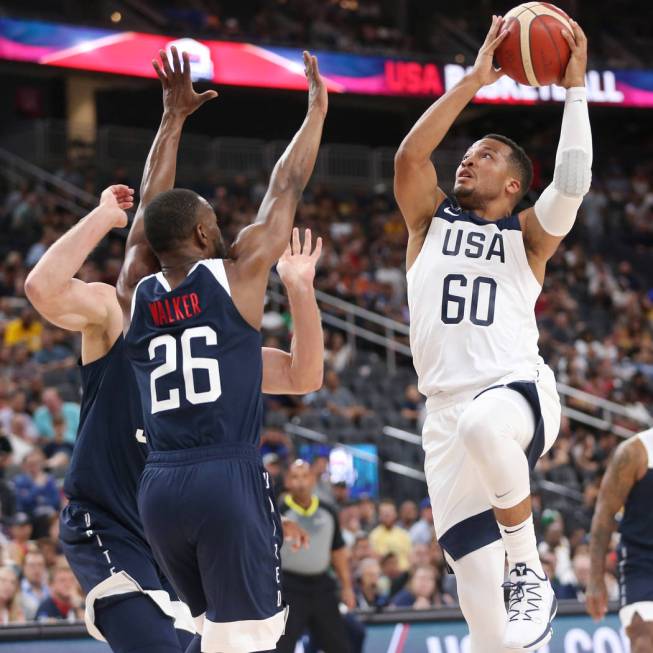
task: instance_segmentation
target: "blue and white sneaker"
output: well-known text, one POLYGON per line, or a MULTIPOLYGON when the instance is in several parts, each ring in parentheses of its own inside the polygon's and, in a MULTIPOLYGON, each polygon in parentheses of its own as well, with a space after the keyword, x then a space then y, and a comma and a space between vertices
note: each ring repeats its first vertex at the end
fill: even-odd
POLYGON ((524 651, 534 651, 542 647, 552 638, 552 623, 557 610, 557 602, 550 582, 546 576, 540 577, 524 563, 519 563, 511 570, 509 580, 502 586, 509 589, 508 612, 508 620, 504 638, 504 646, 508 649, 524 651))

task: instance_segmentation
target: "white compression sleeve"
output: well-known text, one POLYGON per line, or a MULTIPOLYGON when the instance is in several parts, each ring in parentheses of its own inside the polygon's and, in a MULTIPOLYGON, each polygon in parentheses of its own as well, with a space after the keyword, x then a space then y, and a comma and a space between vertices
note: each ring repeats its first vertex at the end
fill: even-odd
POLYGON ((591 130, 588 111, 586 91, 585 87, 574 87, 567 90, 561 130, 561 134, 556 156, 554 180, 543 192, 534 205, 535 213, 544 230, 551 235, 561 237, 569 233, 575 221, 577 212, 582 202, 583 197, 589 189, 591 181, 591 168, 593 155, 591 130))

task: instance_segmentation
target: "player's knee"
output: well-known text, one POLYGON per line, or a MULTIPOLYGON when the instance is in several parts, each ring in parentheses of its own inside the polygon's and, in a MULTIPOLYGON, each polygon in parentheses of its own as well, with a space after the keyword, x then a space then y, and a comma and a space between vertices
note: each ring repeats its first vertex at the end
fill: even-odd
POLYGON ((491 454, 492 446, 489 442, 494 439, 495 434, 492 427, 492 421, 483 404, 472 402, 463 413, 459 419, 458 424, 458 434, 464 446, 476 455, 479 455, 486 450, 491 454))

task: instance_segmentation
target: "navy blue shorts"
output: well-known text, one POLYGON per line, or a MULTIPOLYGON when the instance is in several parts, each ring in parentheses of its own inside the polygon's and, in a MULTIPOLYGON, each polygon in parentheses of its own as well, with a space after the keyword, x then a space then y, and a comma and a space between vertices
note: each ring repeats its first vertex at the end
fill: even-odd
POLYGON ((653 551, 649 548, 645 548, 622 542, 618 550, 619 558, 620 602, 622 607, 636 603, 653 601, 653 551))
POLYGON ((172 586, 160 570, 146 541, 139 535, 93 504, 71 501, 62 511, 60 519, 60 540, 64 554, 86 595, 86 622, 89 632, 97 639, 104 639, 95 625, 94 604, 96 600, 133 592, 140 592, 148 595, 166 615, 173 619, 176 628, 194 631, 194 625, 189 610, 178 598, 172 586))
POLYGON ((189 608, 202 635, 202 648, 226 653, 274 649, 284 629, 286 612, 281 595, 280 551, 282 542, 281 525, 273 497, 270 480, 262 465, 255 445, 231 444, 172 451, 150 453, 139 487, 139 508, 147 539, 151 544, 155 559, 189 608))

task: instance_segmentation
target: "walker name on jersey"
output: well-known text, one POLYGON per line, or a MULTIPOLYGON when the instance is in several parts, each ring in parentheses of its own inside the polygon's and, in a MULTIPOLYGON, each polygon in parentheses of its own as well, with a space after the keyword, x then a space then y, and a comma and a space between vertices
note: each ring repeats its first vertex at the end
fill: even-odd
POLYGON ((153 320, 156 326, 166 325, 178 322, 194 317, 202 312, 200 305, 199 296, 193 292, 192 293, 184 294, 177 297, 166 298, 149 303, 149 309, 153 320))
POLYGON ((490 234, 479 231, 467 231, 455 227, 451 227, 446 230, 443 241, 442 254, 446 256, 457 256, 462 255, 468 258, 477 259, 484 259, 488 261, 492 261, 496 258, 500 263, 505 263, 505 252, 503 238, 501 233, 490 234))

